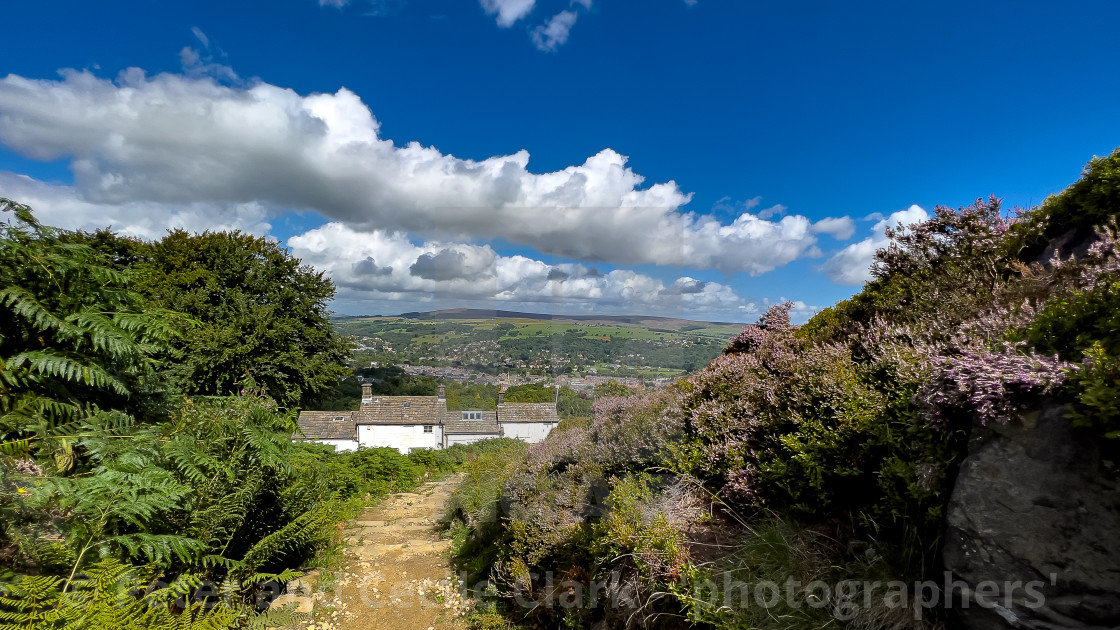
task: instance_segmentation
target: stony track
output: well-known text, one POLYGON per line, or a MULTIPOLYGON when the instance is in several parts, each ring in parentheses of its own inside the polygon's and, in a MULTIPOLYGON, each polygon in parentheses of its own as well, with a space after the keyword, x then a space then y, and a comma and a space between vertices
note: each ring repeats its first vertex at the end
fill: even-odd
POLYGON ((415 492, 390 495, 377 506, 369 509, 345 532, 346 544, 342 566, 334 572, 333 579, 315 571, 288 586, 288 592, 273 606, 295 601, 302 612, 311 612, 311 620, 294 627, 303 630, 461 630, 467 628, 459 613, 465 609, 448 562, 449 541, 440 539, 435 529, 445 502, 463 477, 455 475, 439 481, 426 483, 415 492))

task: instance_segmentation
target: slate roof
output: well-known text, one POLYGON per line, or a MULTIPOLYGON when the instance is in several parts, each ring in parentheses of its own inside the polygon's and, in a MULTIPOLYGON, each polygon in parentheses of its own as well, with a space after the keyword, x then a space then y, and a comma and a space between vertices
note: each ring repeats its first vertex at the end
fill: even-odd
POLYGON ((308 439, 331 439, 352 440, 356 439, 356 423, 354 417, 355 412, 347 411, 301 411, 298 420, 299 431, 293 435, 293 440, 308 439))
POLYGON ((500 435, 496 411, 482 411, 482 420, 463 420, 461 411, 449 411, 445 413, 444 434, 487 434, 500 435))
POLYGON ((363 402, 355 416, 357 424, 419 424, 432 425, 441 424, 446 410, 446 402, 434 396, 376 396, 369 402, 363 402))
POLYGON ((497 408, 498 420, 503 423, 532 422, 559 422, 555 404, 551 403, 504 403, 497 408))
POLYGON ((446 410, 446 400, 433 396, 374 396, 367 402, 363 402, 358 412, 301 411, 298 421, 301 432, 293 435, 293 439, 332 439, 355 440, 357 425, 444 425, 444 434, 475 434, 500 435, 499 423, 559 422, 555 405, 551 403, 504 403, 495 411, 482 411, 482 420, 462 420, 462 412, 446 410))

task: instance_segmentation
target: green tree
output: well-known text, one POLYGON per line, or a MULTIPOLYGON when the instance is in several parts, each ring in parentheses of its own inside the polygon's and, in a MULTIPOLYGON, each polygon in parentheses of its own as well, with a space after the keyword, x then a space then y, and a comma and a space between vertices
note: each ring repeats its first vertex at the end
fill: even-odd
POLYGON ((619 382, 611 380, 596 385, 594 389, 594 395, 596 398, 616 396, 628 396, 634 393, 633 390, 619 382))
MULTIPOLYGON (((119 238, 107 232, 84 236, 41 225, 27 206, 0 197, 0 339, 0 622, 0 626, 57 630, 100 627, 262 627, 290 624, 292 615, 255 616, 252 603, 264 581, 288 582, 299 574, 293 570, 333 540, 339 523, 351 512, 330 461, 310 466, 290 437, 296 429, 295 411, 279 409, 274 399, 256 392, 214 400, 176 399, 163 376, 188 364, 190 344, 179 337, 205 328, 180 313, 158 307, 176 300, 156 301, 150 292, 160 289, 174 297, 180 285, 154 282, 160 245, 119 238), (170 605, 180 594, 190 600, 202 579, 221 581, 221 592, 232 597, 211 611, 170 605), (136 596, 156 574, 166 576, 173 586, 141 599, 136 596), (133 291, 139 283, 149 296, 133 291)), ((234 234, 226 239, 237 246, 256 245, 241 273, 259 284, 289 281, 314 298, 328 292, 297 261, 257 240, 234 234)), ((250 301, 245 291, 215 281, 232 276, 205 272, 198 262, 176 267, 236 304, 250 301)), ((260 293, 281 307, 292 305, 283 288, 260 293)), ((293 324, 264 320, 260 323, 267 332, 293 324)), ((220 268, 236 255, 208 259, 220 268)), ((314 338, 308 326, 292 335, 314 338)), ((416 478, 397 474, 389 485, 416 478)), ((272 311, 254 310, 262 318, 272 311)))
POLYGON ((51 449, 57 449, 63 469, 73 464, 72 441, 61 437, 80 429, 81 424, 107 419, 102 410, 115 409, 150 419, 162 405, 164 389, 153 356, 169 350, 175 337, 191 323, 180 315, 163 309, 145 310, 142 297, 130 290, 127 274, 116 269, 91 246, 65 241, 66 232, 40 224, 27 206, 0 197, 0 210, 8 220, 0 225, 0 442, 8 453, 25 453, 52 441, 51 449))
POLYGON ((286 406, 309 402, 330 392, 347 371, 340 365, 349 357, 349 342, 333 330, 327 305, 335 290, 330 279, 304 264, 275 242, 238 231, 195 234, 176 229, 152 244, 103 232, 83 235, 85 241, 106 253, 117 264, 133 273, 136 287, 153 305, 188 314, 202 325, 187 331, 175 346, 178 355, 167 363, 178 384, 186 394, 225 395, 238 391, 243 383, 253 382, 286 406))

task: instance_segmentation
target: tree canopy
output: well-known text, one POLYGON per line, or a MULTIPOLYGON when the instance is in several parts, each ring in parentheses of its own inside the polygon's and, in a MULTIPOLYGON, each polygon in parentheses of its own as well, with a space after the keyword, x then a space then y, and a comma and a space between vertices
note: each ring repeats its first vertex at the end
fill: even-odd
POLYGON ((134 287, 154 306, 185 313, 200 324, 187 330, 174 345, 176 359, 166 364, 176 384, 187 394, 223 395, 237 392, 246 383, 255 383, 283 404, 294 405, 316 398, 334 387, 345 371, 341 364, 349 357, 348 341, 333 331, 327 304, 336 290, 330 279, 304 264, 275 242, 238 231, 195 234, 176 229, 157 242, 146 242, 101 231, 72 237, 102 250, 119 268, 132 274, 134 287))
POLYGON ((89 245, 64 241, 62 231, 39 224, 28 207, 7 199, 0 199, 0 208, 10 219, 0 225, 0 441, 8 452, 37 449, 72 424, 86 421, 100 409, 114 409, 144 417, 163 400, 162 376, 156 369, 156 355, 170 353, 173 341, 192 324, 188 318, 164 309, 145 309, 142 297, 128 288, 128 275, 114 268, 89 245))

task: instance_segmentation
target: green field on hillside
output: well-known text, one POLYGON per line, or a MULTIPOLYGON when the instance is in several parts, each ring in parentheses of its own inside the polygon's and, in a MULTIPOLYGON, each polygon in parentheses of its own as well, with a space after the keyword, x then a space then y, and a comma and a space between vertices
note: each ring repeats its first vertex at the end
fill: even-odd
POLYGON ((526 317, 500 317, 484 318, 442 317, 436 313, 413 317, 344 317, 335 319, 335 326, 341 333, 355 338, 358 346, 357 359, 361 361, 406 362, 425 364, 470 366, 489 371, 513 367, 555 372, 593 369, 600 372, 649 378, 678 375, 705 364, 720 354, 728 339, 742 330, 741 325, 651 318, 629 318, 638 322, 580 321, 526 317))

